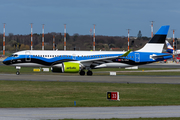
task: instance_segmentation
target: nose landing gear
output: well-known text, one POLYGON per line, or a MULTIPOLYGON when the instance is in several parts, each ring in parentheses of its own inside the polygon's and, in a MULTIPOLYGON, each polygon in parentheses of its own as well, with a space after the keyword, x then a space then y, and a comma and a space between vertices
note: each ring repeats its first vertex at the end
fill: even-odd
POLYGON ((16 66, 17 71, 16 74, 16 75, 20 75, 19 69, 20 71, 21 67, 20 66, 16 66))
POLYGON ((21 73, 18 71, 17 70, 16 75, 19 75, 21 73))

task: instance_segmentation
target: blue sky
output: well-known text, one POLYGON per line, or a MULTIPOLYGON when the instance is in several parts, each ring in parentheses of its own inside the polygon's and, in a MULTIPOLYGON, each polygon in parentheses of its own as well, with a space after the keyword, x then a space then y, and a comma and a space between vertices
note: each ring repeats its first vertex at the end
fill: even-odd
POLYGON ((77 33, 81 35, 89 35, 90 28, 94 29, 93 28, 93 24, 96 24, 96 35, 119 36, 127 36, 127 29, 131 29, 130 32, 130 36, 137 36, 139 30, 141 30, 143 36, 151 37, 150 21, 154 20, 154 33, 163 25, 170 25, 170 29, 167 37, 172 37, 172 29, 175 29, 175 37, 180 37, 180 23, 179 25, 180 17, 180 0, 117 0, 0 0, 0 28, 2 28, 1 33, 3 33, 3 23, 6 23, 6 36, 10 33, 17 34, 30 34, 31 30, 30 23, 33 23, 33 33, 42 33, 42 24, 45 24, 45 33, 52 32, 59 32, 63 33, 64 29, 64 24, 68 24, 66 25, 67 31, 70 35, 77 33))

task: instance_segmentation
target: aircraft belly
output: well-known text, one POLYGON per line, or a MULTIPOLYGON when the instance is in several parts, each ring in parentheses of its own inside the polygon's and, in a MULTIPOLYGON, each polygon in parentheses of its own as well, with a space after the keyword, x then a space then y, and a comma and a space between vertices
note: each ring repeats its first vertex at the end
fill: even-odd
POLYGON ((16 66, 29 67, 41 67, 45 66, 40 64, 34 63, 15 63, 17 64, 12 64, 12 66, 16 66))
POLYGON ((95 67, 96 68, 105 68, 103 67, 112 68, 117 68, 121 67, 121 68, 133 66, 128 64, 122 63, 104 63, 106 64, 102 64, 95 67))

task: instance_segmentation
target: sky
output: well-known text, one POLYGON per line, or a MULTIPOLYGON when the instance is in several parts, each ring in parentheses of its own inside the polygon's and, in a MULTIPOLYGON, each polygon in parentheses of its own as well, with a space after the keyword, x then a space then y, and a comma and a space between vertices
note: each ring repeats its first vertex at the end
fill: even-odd
POLYGON ((0 0, 0 29, 1 27, 0 33, 3 33, 3 23, 6 23, 6 30, 5 34, 7 35, 10 33, 22 35, 31 34, 31 28, 30 23, 33 23, 33 33, 42 34, 42 24, 45 24, 44 29, 45 33, 57 32, 58 33, 64 33, 64 24, 66 24, 66 32, 71 35, 77 33, 80 35, 90 35, 90 29, 93 29, 93 24, 95 24, 95 35, 116 36, 127 36, 127 29, 130 29, 130 36, 137 36, 140 29, 143 36, 151 37, 151 22, 149 21, 154 21, 154 33, 163 25, 171 25, 168 33, 168 37, 173 37, 173 29, 175 29, 175 37, 180 38, 180 6, 180 0, 0 0))

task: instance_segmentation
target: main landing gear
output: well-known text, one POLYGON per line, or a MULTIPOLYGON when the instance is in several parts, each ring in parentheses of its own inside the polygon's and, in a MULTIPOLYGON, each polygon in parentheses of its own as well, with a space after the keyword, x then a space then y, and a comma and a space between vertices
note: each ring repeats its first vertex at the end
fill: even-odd
MULTIPOLYGON (((94 73, 90 70, 87 71, 87 76, 92 76, 93 74, 94 73)), ((85 74, 85 71, 83 70, 82 70, 78 73, 82 76, 86 75, 85 74)))
POLYGON ((83 70, 82 70, 78 73, 82 76, 86 75, 85 74, 85 71, 83 70))
POLYGON ((88 70, 87 73, 88 76, 92 76, 93 72, 90 70, 88 70))

